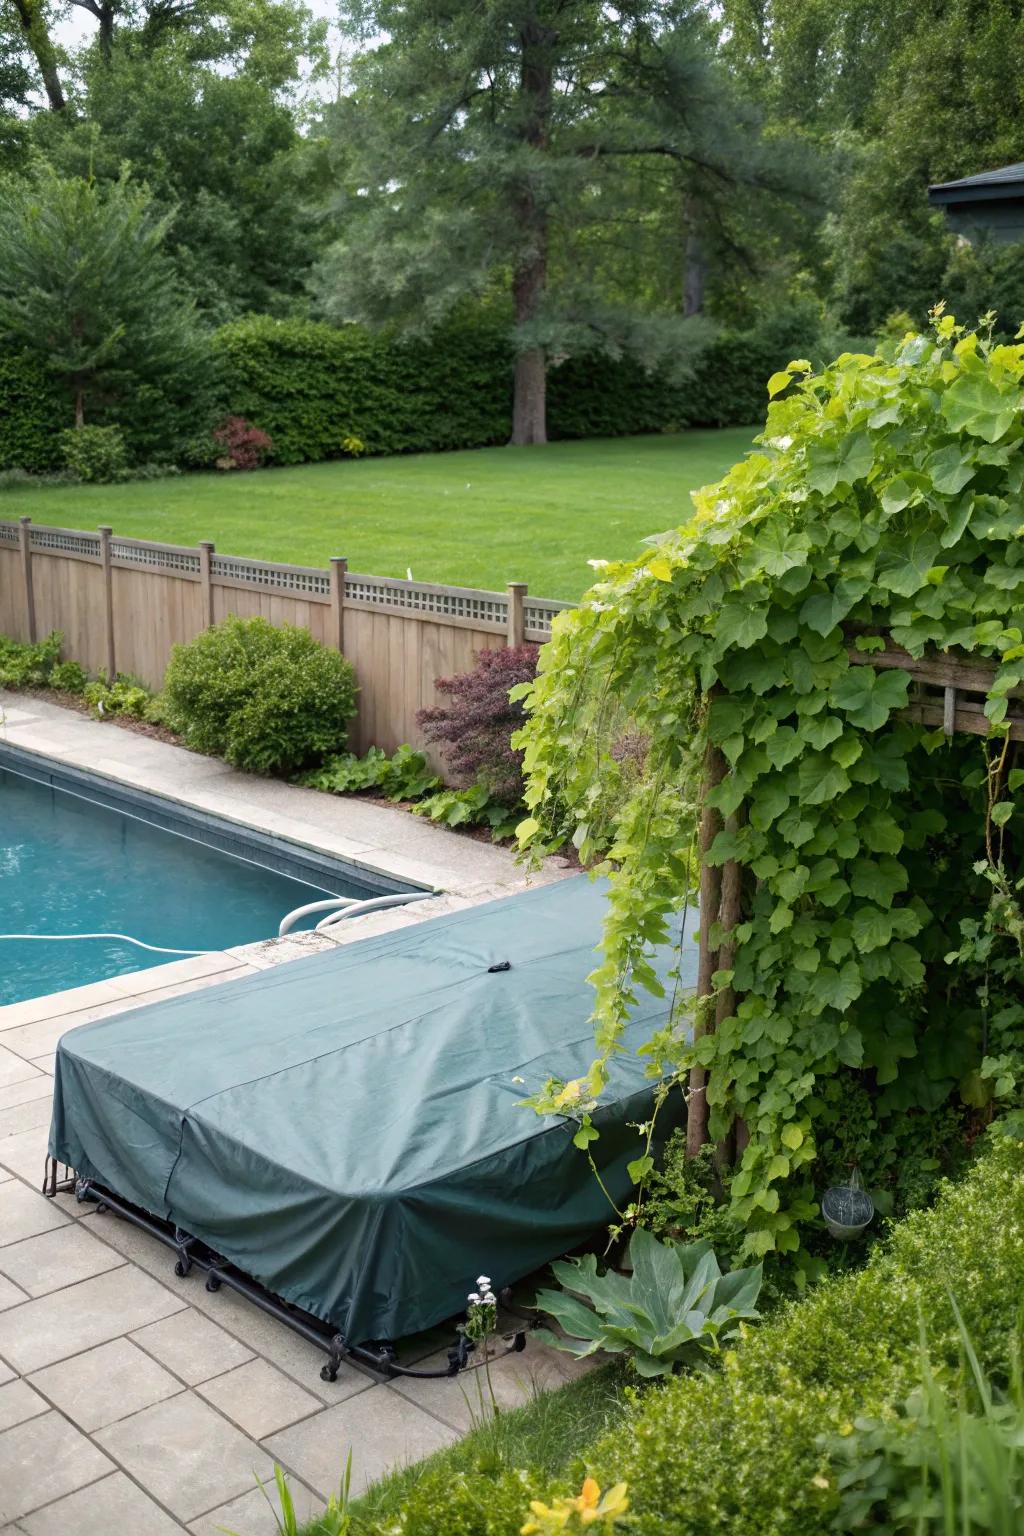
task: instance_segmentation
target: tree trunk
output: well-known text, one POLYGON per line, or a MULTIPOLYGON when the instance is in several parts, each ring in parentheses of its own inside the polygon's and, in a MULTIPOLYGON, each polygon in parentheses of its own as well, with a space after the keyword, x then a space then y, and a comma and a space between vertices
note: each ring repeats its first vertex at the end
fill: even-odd
POLYGON ((699 216, 693 202, 688 200, 684 212, 685 226, 683 291, 683 316, 689 317, 703 312, 706 269, 699 223, 699 216))
POLYGON ((76 428, 81 428, 85 425, 84 402, 84 390, 80 387, 75 388, 75 424, 76 428))
POLYGON ((108 3, 100 6, 98 14, 99 18, 99 46, 101 59, 105 65, 109 65, 112 52, 114 32, 114 13, 112 5, 108 3))
POLYGON ((66 104, 56 65, 56 55, 40 7, 39 0, 13 0, 22 31, 35 58, 40 71, 50 111, 62 113, 66 104))
MULTIPOLYGON (((516 329, 527 327, 538 318, 546 289, 548 257, 548 217, 546 208, 539 202, 529 168, 515 200, 516 218, 523 237, 523 249, 512 278, 516 329)), ((551 50, 558 35, 531 19, 520 33, 521 61, 520 96, 524 110, 521 140, 531 151, 543 153, 548 150, 553 81, 551 50)), ((511 444, 518 446, 546 443, 546 358, 543 346, 533 345, 518 354, 515 371, 511 444)))

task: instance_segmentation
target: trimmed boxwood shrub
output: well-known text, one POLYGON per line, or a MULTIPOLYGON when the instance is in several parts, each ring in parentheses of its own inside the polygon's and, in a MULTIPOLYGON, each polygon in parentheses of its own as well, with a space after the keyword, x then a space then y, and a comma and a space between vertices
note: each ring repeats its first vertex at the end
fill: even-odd
MULTIPOLYGON (((604 1487, 626 1479, 637 1536, 817 1536, 829 1529, 837 1503, 836 1479, 820 1437, 850 1433, 855 1416, 886 1411, 902 1400, 919 1381, 920 1318, 925 1320, 933 1364, 948 1375, 957 1369, 959 1338, 949 1298, 954 1294, 983 1366, 998 1381, 1006 1381, 1024 1290, 1024 1143, 1001 1137, 988 1146, 961 1183, 946 1186, 935 1207, 902 1220, 862 1270, 825 1282, 757 1328, 710 1373, 681 1375, 645 1394, 627 1420, 589 1449, 558 1485, 539 1494, 576 1492, 585 1470, 604 1487)), ((361 1536, 516 1536, 537 1483, 505 1467, 458 1474, 436 1460, 408 1496, 399 1521, 357 1523, 361 1536)))
POLYGON ((315 640, 304 628, 272 625, 262 617, 243 619, 232 615, 186 644, 175 645, 166 675, 167 724, 197 751, 219 756, 235 766, 254 773, 288 776, 344 749, 348 724, 355 712, 357 692, 353 668, 341 655, 315 640))

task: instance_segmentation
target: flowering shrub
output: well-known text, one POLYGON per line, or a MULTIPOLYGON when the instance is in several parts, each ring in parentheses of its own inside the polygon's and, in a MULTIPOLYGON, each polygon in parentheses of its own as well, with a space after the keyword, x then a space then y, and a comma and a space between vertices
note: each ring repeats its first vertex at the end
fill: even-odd
POLYGON ((229 416, 213 433, 214 441, 222 450, 215 462, 219 470, 251 470, 259 467, 273 448, 273 442, 269 435, 240 416, 229 416))
POLYGON ((510 690, 535 678, 538 647, 529 643, 518 647, 479 651, 473 671, 436 682, 437 690, 451 700, 449 704, 419 711, 417 719, 428 741, 438 744, 453 775, 464 788, 474 783, 484 784, 491 798, 511 807, 519 804, 523 794, 522 753, 511 746, 511 735, 524 721, 522 704, 509 701, 510 690))

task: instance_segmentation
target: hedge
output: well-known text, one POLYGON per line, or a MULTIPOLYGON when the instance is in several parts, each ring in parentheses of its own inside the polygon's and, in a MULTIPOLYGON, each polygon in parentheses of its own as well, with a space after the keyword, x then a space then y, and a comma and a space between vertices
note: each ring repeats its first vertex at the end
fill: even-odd
POLYGON ((19 469, 34 473, 44 473, 60 467, 63 462, 60 440, 60 432, 73 424, 73 413, 69 403, 62 398, 53 381, 33 358, 21 352, 6 350, 0 340, 0 470, 19 469))
MULTIPOLYGON (((450 323, 427 339, 407 339, 357 326, 337 327, 306 320, 251 315, 213 333, 210 378, 199 381, 190 401, 165 399, 155 390, 134 390, 119 408, 97 417, 97 423, 120 425, 134 460, 167 462, 183 456, 200 465, 216 457, 210 431, 219 417, 242 416, 272 437, 271 463, 294 464, 337 458, 352 450, 345 439, 358 438, 367 453, 378 455, 482 447, 506 442, 511 431, 513 355, 508 325, 500 315, 486 311, 450 323)), ((691 427, 754 424, 764 419, 766 379, 793 356, 814 351, 815 323, 804 311, 743 334, 721 333, 700 357, 689 380, 648 372, 634 359, 574 358, 551 368, 549 375, 549 435, 554 438, 605 437, 691 427)), ((61 465, 57 433, 68 424, 69 405, 29 358, 9 355, 0 360, 0 466, 40 471, 61 465)))
MULTIPOLYGON (((341 456, 345 437, 359 437, 369 454, 388 454, 486 446, 506 442, 511 430, 513 355, 507 326, 494 315, 454 323, 427 340, 405 340, 353 326, 337 328, 314 322, 252 317, 225 326, 215 337, 231 409, 271 435, 275 462, 291 464, 341 456)), ((549 435, 553 438, 605 437, 687 427, 755 424, 764 418, 766 378, 798 352, 812 349, 813 338, 805 321, 738 336, 722 333, 702 354, 690 379, 678 381, 647 371, 635 360, 600 357, 571 359, 550 369, 548 389, 549 435)))
MULTIPOLYGON (((985 1368, 999 1381, 1007 1378, 1011 1334, 1019 1324, 1024 1285, 1024 1142, 995 1139, 959 1184, 946 1186, 935 1206, 900 1222, 863 1269, 823 1283, 758 1328, 711 1373, 682 1375, 645 1395, 623 1424, 598 1441, 555 1487, 542 1487, 539 1497, 576 1490, 585 1470, 604 1487, 627 1480, 636 1536, 817 1536, 830 1526, 837 1490, 818 1437, 846 1432, 855 1416, 881 1411, 901 1401, 919 1380, 919 1317, 925 1320, 933 1363, 958 1364, 958 1335, 948 1296, 953 1292, 985 1368)), ((516 1536, 539 1480, 507 1468, 462 1474, 436 1462, 410 1492, 399 1518, 380 1525, 358 1521, 359 1536, 516 1536)))

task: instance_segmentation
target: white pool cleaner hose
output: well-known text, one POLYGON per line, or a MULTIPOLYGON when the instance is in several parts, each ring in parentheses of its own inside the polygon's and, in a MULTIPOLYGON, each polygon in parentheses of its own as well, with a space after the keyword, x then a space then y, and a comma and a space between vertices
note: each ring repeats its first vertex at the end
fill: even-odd
POLYGON ((127 935, 116 933, 88 933, 71 935, 31 934, 0 934, 0 942, 7 940, 18 941, 37 941, 58 942, 86 940, 113 940, 123 942, 151 952, 188 957, 220 953, 219 951, 167 948, 149 944, 127 935))

